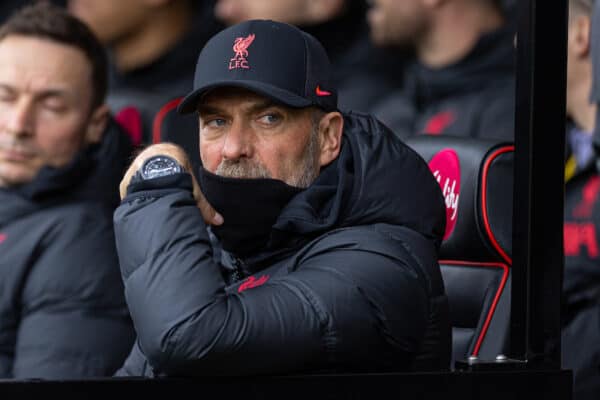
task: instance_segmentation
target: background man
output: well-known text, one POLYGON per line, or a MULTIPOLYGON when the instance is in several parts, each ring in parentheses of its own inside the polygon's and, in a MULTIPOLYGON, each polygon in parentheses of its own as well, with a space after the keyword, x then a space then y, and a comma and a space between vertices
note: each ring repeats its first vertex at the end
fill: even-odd
POLYGON ((217 0, 215 8, 215 16, 229 26, 250 19, 269 19, 295 25, 314 36, 325 48, 336 72, 334 78, 338 93, 339 108, 343 110, 366 111, 385 94, 402 87, 402 71, 407 54, 398 51, 390 52, 377 48, 370 42, 368 25, 366 19, 367 4, 363 0, 217 0))
POLYGON ((289 373, 303 371, 381 371, 449 368, 450 336, 448 305, 436 256, 445 227, 445 209, 441 192, 426 163, 375 119, 362 115, 342 115, 338 110, 333 68, 317 39, 288 24, 253 19, 233 26, 212 37, 199 55, 193 90, 178 107, 181 112, 199 111, 201 169, 197 186, 183 150, 167 143, 149 147, 137 157, 121 182, 122 203, 115 213, 115 231, 127 300, 139 338, 119 375, 172 375, 289 373), (208 222, 224 249, 220 262, 216 262, 206 227, 208 222))
POLYGON ((126 120, 135 139, 144 143, 151 143, 152 122, 155 116, 163 106, 171 100, 185 93, 192 84, 198 46, 202 46, 209 38, 221 28, 212 15, 214 1, 210 0, 196 1, 188 0, 67 0, 68 10, 88 25, 100 40, 109 50, 111 61, 108 103, 114 113, 126 120))
POLYGON ((86 27, 63 10, 43 2, 22 10, 7 20, 0 29, 0 252, 0 378, 70 378, 111 375, 122 362, 133 340, 133 330, 124 299, 115 249, 111 215, 118 197, 116 186, 131 150, 127 137, 111 122, 104 101, 106 90, 106 59, 102 47, 86 27))
POLYGON ((566 102, 567 122, 566 141, 567 153, 565 175, 567 181, 565 189, 565 221, 564 225, 565 263, 563 286, 562 333, 562 359, 564 368, 572 369, 574 374, 574 400, 596 399, 600 390, 600 282, 600 255, 598 249, 600 233, 600 177, 598 173, 598 154, 593 151, 592 137, 596 123, 597 104, 589 101, 593 81, 600 77, 600 69, 594 67, 591 55, 592 45, 592 21, 593 0, 569 0, 569 24, 567 54, 567 85, 566 102))
POLYGON ((514 76, 514 23, 503 10, 500 0, 373 0, 369 16, 372 40, 380 46, 413 47, 417 61, 413 66, 408 68, 405 78, 406 87, 404 91, 395 93, 375 104, 371 111, 402 138, 416 134, 448 134, 460 136, 514 140, 514 99, 515 95, 514 76))
POLYGON ((591 54, 591 22, 592 0, 571 0, 569 8, 569 30, 567 52, 567 80, 566 111, 568 119, 567 134, 567 148, 570 154, 567 160, 566 171, 566 177, 569 181, 574 175, 590 166, 593 159, 592 135, 595 124, 597 104, 589 101, 593 78, 591 54))

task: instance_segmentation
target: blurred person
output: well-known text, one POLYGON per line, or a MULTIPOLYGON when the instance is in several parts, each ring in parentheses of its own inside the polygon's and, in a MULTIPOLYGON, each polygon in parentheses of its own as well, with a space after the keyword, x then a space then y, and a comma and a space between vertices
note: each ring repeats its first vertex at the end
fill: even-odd
MULTIPOLYGON (((27 5, 33 4, 36 0, 2 0, 0 3, 0 23, 2 23, 13 13, 17 10, 27 5)), ((64 6, 65 0, 52 0, 51 2, 57 5, 64 6)))
POLYGON ((325 48, 336 72, 334 79, 338 89, 339 106, 341 110, 367 111, 373 103, 392 90, 401 88, 403 84, 401 74, 407 54, 379 49, 373 46, 369 38, 369 29, 366 19, 367 4, 363 0, 217 0, 214 13, 218 19, 229 25, 252 19, 269 19, 295 25, 317 38, 325 48))
POLYGON ((108 103, 112 110, 130 126, 130 132, 136 144, 152 142, 152 123, 155 116, 166 103, 186 92, 192 84, 197 50, 206 40, 220 29, 220 25, 214 19, 212 12, 214 1, 208 0, 197 2, 190 0, 67 0, 68 10, 86 23, 109 50, 111 64, 108 103))
POLYGON ((309 371, 332 372, 435 370, 449 369, 451 346, 448 304, 436 255, 445 229, 445 208, 441 190, 424 160, 372 117, 359 113, 339 113, 334 75, 325 50, 315 38, 291 25, 267 20, 252 20, 231 26, 213 37, 198 56, 194 87, 177 108, 182 113, 197 113, 199 120, 200 154, 202 161, 197 183, 183 149, 171 144, 154 144, 139 154, 126 173, 120 185, 123 199, 114 216, 120 264, 129 307, 138 337, 127 361, 117 376, 253 375, 309 371), (223 250, 215 257, 208 230, 212 231, 223 250))
POLYGON ((593 0, 570 0, 567 51, 567 81, 566 104, 567 123, 566 138, 566 168, 564 242, 565 263, 563 283, 562 334, 562 368, 574 370, 574 400, 596 399, 600 393, 600 270, 600 258, 598 238, 600 234, 600 177, 598 173, 598 155, 594 150, 592 140, 596 122, 597 104, 589 99, 593 83, 600 75, 600 68, 594 66, 592 59, 592 22, 593 0))
POLYGON ((368 17, 371 30, 371 38, 378 46, 402 48, 407 46, 414 49, 416 62, 407 68, 404 90, 395 93, 375 104, 370 110, 402 138, 418 134, 447 134, 459 136, 492 138, 510 140, 514 139, 515 55, 514 42, 515 26, 514 21, 506 17, 515 13, 505 13, 500 0, 372 0, 368 17))
POLYGON ((87 28, 61 8, 41 2, 17 11, 0 28, 0 251, 0 378, 64 379, 112 375, 124 360, 134 338, 133 326, 126 307, 114 240, 112 213, 118 199, 117 185, 131 151, 129 139, 110 118, 104 99, 106 91, 106 56, 101 45, 87 28))
POLYGON ((575 175, 589 167, 593 160, 592 136, 595 124, 597 105, 589 100, 593 79, 591 52, 591 12, 593 0, 569 0, 569 18, 567 54, 567 78, 566 113, 568 120, 566 145, 569 152, 566 165, 565 177, 568 182, 575 175))

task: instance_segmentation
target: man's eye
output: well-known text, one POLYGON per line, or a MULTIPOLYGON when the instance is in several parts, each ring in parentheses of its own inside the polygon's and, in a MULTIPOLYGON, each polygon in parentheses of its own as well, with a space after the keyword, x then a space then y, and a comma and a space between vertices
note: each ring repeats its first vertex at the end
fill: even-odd
POLYGON ((208 120, 205 122, 205 126, 211 127, 215 128, 224 126, 226 123, 225 119, 218 118, 215 118, 208 120))
POLYGON ((66 105, 65 104, 62 100, 53 98, 48 98, 43 101, 43 107, 51 111, 57 112, 61 112, 65 110, 66 109, 66 105))
POLYGON ((11 91, 4 89, 0 89, 0 100, 3 101, 9 101, 14 100, 15 96, 11 91))
POLYGON ((267 114, 262 116, 258 119, 263 123, 268 124, 273 124, 277 122, 281 119, 279 115, 277 114, 267 114))

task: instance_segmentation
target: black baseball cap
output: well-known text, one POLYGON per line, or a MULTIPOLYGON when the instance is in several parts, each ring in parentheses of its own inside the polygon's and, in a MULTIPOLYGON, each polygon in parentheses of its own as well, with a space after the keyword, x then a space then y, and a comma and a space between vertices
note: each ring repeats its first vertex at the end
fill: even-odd
POLYGON ((245 88, 285 105, 296 108, 316 106, 326 111, 337 111, 337 90, 333 84, 331 64, 324 48, 314 37, 292 25, 268 20, 249 20, 224 29, 209 40, 200 53, 197 61, 193 89, 183 100, 178 107, 178 112, 183 114, 195 111, 202 96, 211 90, 220 87, 231 86, 245 88))

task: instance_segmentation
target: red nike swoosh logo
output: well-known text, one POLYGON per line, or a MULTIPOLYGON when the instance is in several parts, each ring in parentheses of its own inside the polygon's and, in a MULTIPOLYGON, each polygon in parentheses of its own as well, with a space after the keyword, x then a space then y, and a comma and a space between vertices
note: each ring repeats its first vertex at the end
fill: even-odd
POLYGON ((321 90, 319 84, 315 89, 317 96, 330 96, 331 94, 331 92, 323 90, 321 90))

